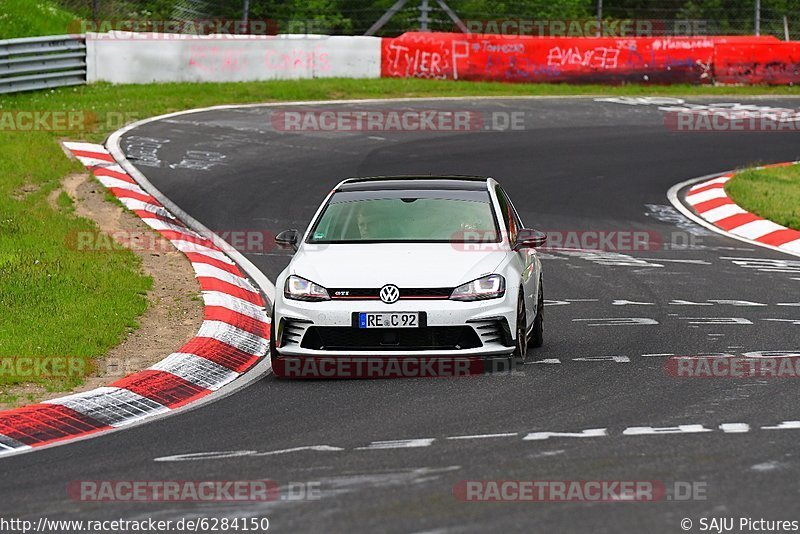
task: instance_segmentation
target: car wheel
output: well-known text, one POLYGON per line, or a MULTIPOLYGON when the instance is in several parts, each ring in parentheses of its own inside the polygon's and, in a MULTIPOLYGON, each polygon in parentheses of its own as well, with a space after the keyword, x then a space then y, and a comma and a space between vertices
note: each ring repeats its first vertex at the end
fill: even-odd
POLYGON ((543 344, 543 337, 544 303, 542 282, 540 279, 539 288, 539 293, 537 301, 537 305, 536 316, 530 338, 529 344, 533 347, 541 347, 543 344))
MULTIPOLYGON (((278 362, 280 356, 277 350, 275 337, 276 333, 276 324, 273 322, 270 326, 269 351, 272 367, 272 371, 275 376, 281 378, 284 376, 283 369, 283 365, 278 362)), ((270 317, 274 319, 275 313, 274 304, 271 311, 270 317)))
POLYGON ((520 293, 517 310, 516 344, 513 356, 515 360, 518 364, 523 364, 525 361, 528 347, 527 324, 526 312, 524 302, 524 298, 522 290, 520 288, 520 293))

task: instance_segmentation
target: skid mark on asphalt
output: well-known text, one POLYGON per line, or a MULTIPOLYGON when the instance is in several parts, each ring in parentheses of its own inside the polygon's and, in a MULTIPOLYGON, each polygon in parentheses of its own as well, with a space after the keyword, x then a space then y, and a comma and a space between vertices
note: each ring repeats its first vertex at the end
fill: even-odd
MULTIPOLYGON (((553 440, 589 440, 613 438, 635 439, 641 437, 707 434, 739 435, 753 432, 783 430, 800 430, 800 420, 787 420, 773 425, 755 426, 748 423, 736 422, 725 422, 710 426, 700 423, 681 424, 661 427, 648 425, 636 426, 629 426, 621 430, 610 430, 606 427, 581 429, 499 433, 468 436, 452 436, 396 439, 372 441, 368 444, 351 448, 320 445, 298 447, 276 451, 257 452, 253 450, 208 452, 171 455, 153 458, 154 462, 171 462, 204 461, 271 456, 303 451, 345 452, 372 453, 379 451, 403 449, 425 449, 453 439, 464 441, 479 441, 494 437, 490 446, 494 447, 494 440, 503 439, 530 442, 549 442, 553 440)), ((564 451, 554 451, 558 455, 564 451)))

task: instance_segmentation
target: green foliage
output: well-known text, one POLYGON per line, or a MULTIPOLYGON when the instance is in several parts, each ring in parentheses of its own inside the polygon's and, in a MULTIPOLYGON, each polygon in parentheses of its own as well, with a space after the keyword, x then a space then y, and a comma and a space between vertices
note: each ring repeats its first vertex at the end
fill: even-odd
POLYGON ((748 211, 784 226, 800 230, 800 165, 785 167, 776 167, 757 170, 750 169, 735 175, 730 181, 726 183, 725 190, 734 201, 748 211))
POLYGON ((70 33, 70 23, 76 19, 75 15, 61 8, 53 0, 0 0, 0 40, 15 38, 48 35, 63 35, 70 33))

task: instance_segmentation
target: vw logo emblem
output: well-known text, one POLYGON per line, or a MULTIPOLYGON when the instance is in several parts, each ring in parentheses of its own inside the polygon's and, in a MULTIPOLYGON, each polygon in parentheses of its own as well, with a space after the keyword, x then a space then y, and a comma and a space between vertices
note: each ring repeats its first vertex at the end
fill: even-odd
POLYGON ((390 304, 395 303, 399 298, 399 291, 398 287, 394 285, 389 284, 384 286, 380 290, 379 295, 381 300, 385 303, 390 304))

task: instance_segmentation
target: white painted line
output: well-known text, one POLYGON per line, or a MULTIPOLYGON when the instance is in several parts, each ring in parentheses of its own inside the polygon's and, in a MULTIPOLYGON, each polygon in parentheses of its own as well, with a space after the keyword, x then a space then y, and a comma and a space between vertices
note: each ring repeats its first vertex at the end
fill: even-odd
POLYGON ((552 437, 565 437, 580 438, 603 437, 607 437, 608 433, 606 428, 598 428, 596 429, 587 429, 580 432, 532 432, 523 437, 523 441, 535 441, 546 440, 552 437))
POLYGON ((623 431, 623 435, 646 435, 669 434, 692 433, 698 433, 711 432, 712 430, 706 428, 699 424, 692 424, 690 425, 680 425, 672 427, 652 427, 648 426, 634 427, 627 428, 623 431))
POLYGON ((709 299, 709 302, 719 304, 726 305, 730 305, 740 307, 766 307, 769 305, 765 304, 751 301, 740 300, 726 299, 709 299))
POLYGON ((356 448, 355 450, 379 450, 405 448, 410 448, 429 447, 435 440, 435 438, 417 438, 415 439, 406 439, 382 441, 373 441, 369 446, 356 448))
POLYGON ((730 433, 746 433, 750 431, 750 425, 745 423, 725 423, 718 426, 723 432, 730 433))
POLYGON ((708 302, 704 302, 702 303, 698 302, 694 302, 680 299, 674 299, 667 305, 678 305, 701 306, 713 306, 713 304, 708 302))
POLYGON ((453 436, 447 437, 444 439, 453 440, 458 440, 481 439, 487 438, 510 437, 517 436, 519 432, 514 432, 512 433, 481 434, 473 435, 453 436))
POLYGON ((598 362, 609 361, 617 363, 629 363, 631 359, 627 356, 621 355, 613 355, 611 356, 589 357, 583 357, 573 358, 572 361, 593 362, 598 362))
POLYGON ((762 426, 761 429, 767 430, 771 430, 776 429, 774 430, 793 429, 800 429, 800 421, 785 421, 773 426, 762 426))
POLYGON ((640 318, 632 317, 628 318, 624 317, 619 317, 615 318, 599 318, 595 319, 585 318, 572 319, 573 322, 586 322, 588 327, 619 326, 650 325, 657 325, 659 324, 657 320, 650 318, 640 318))
POLYGON ((748 318, 730 317, 679 317, 679 319, 688 321, 688 324, 695 325, 752 325, 753 323, 748 318))
POLYGON ((551 359, 546 359, 538 360, 531 362, 526 362, 526 364, 524 365, 539 364, 561 364, 561 360, 560 359, 550 358, 551 359))
POLYGON ((671 259, 655 258, 651 258, 652 261, 668 262, 675 263, 691 264, 702 265, 711 265, 712 263, 705 260, 695 259, 671 259))

